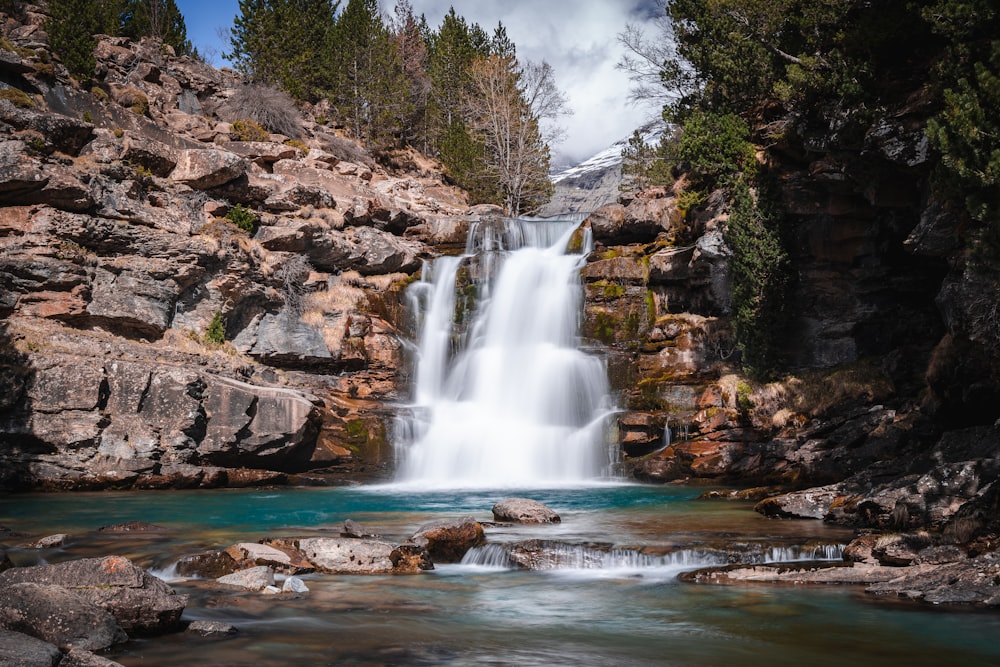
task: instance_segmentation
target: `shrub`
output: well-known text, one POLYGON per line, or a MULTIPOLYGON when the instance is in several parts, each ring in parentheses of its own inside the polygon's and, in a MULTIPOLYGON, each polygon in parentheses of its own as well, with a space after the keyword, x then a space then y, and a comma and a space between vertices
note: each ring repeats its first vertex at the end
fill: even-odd
POLYGON ((270 135, 265 129, 251 119, 245 119, 231 122, 230 138, 235 141, 254 142, 269 141, 270 135))
POLYGON ((120 138, 124 135, 124 131, 122 128, 118 127, 119 128, 115 128, 112 132, 113 134, 116 138, 120 138))
POLYGON ((229 210, 225 217, 230 222, 237 227, 249 233, 253 233, 257 222, 256 217, 251 210, 238 203, 235 207, 229 210))
POLYGON ((93 121, 92 114, 88 111, 84 111, 82 115, 82 120, 87 123, 92 123, 93 121))
POLYGON ((93 86, 90 90, 91 94, 95 97, 101 102, 106 102, 109 100, 109 96, 107 92, 103 89, 98 86, 93 86))
POLYGON ((691 172, 696 186, 712 186, 732 181, 738 174, 752 175, 756 171, 755 150, 749 139, 750 133, 748 125, 736 115, 702 111, 694 111, 684 124, 678 147, 678 158, 691 172))
POLYGON ((257 83, 244 85, 236 89, 220 110, 222 117, 230 122, 248 119, 270 132, 296 138, 302 136, 301 116, 293 101, 287 94, 273 87, 257 83))
POLYGON ((130 110, 139 115, 147 115, 149 110, 149 102, 147 96, 141 91, 136 88, 129 88, 120 93, 117 100, 119 104, 130 109, 130 110))
POLYGON ((204 341, 210 344, 219 345, 225 342, 225 327, 221 312, 216 311, 204 335, 204 341))
POLYGON ((15 106, 22 108, 35 108, 35 103, 27 93, 16 88, 5 88, 0 91, 0 99, 9 101, 15 106))

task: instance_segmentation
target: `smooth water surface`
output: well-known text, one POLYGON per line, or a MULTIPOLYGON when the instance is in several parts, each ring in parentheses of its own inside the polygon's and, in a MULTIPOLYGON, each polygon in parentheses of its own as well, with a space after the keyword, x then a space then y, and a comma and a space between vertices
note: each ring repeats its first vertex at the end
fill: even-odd
MULTIPOLYGON (((757 665, 771 667, 786 665, 1000 665, 1000 615, 936 610, 871 602, 859 588, 806 588, 755 586, 714 587, 677 582, 676 572, 699 564, 652 559, 660 565, 529 572, 477 565, 445 565, 425 574, 389 577, 307 575, 308 595, 288 597, 224 590, 210 581, 172 581, 173 587, 191 596, 184 618, 222 620, 238 626, 240 633, 232 639, 204 639, 181 634, 129 642, 108 655, 124 665, 450 665, 757 665)), ((483 490, 418 493, 389 488, 228 490, 6 496, 0 499, 0 523, 34 537, 65 531, 73 536, 65 548, 40 552, 13 548, 10 556, 20 564, 119 553, 160 571, 185 554, 275 535, 338 534, 344 519, 354 519, 393 540, 402 540, 430 520, 467 515, 489 522, 491 506, 510 492, 483 490), (165 530, 146 534, 109 534, 96 531, 102 526, 136 520, 157 523, 165 530)), ((569 545, 612 545, 658 556, 724 544, 787 545, 845 542, 851 535, 813 521, 771 521, 752 512, 747 504, 697 500, 697 488, 600 485, 525 492, 559 512, 564 522, 554 526, 497 526, 486 529, 491 545, 532 538, 554 539, 569 545)))

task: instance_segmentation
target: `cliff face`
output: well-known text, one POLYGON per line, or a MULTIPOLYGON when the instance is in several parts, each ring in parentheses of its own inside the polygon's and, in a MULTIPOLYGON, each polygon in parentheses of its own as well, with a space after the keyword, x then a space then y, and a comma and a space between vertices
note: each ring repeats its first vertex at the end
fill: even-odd
POLYGON ((260 141, 236 141, 234 128, 218 115, 241 84, 234 75, 173 54, 156 42, 105 38, 99 42, 96 85, 82 91, 49 52, 41 14, 31 4, 18 19, 5 17, 0 57, 0 247, 0 488, 76 488, 240 485, 281 480, 285 475, 320 470, 335 479, 347 469, 353 478, 384 473, 392 458, 385 436, 384 401, 399 397, 403 363, 401 291, 423 259, 464 240, 466 228, 481 214, 469 210, 463 193, 444 184, 433 165, 415 153, 392 156, 396 168, 382 167, 360 147, 304 113, 299 138, 268 134, 260 141), (223 344, 205 334, 220 323, 225 331, 223 344))
POLYGON ((803 489, 823 485, 822 492, 804 491, 764 502, 760 510, 783 516, 805 516, 864 526, 946 527, 965 514, 976 529, 988 523, 975 503, 992 506, 988 496, 999 471, 1000 331, 992 314, 1000 298, 996 269, 967 236, 962 217, 929 195, 930 157, 923 127, 932 111, 918 92, 872 122, 866 131, 849 135, 797 125, 789 118, 783 141, 762 153, 784 221, 793 279, 789 297, 790 327, 784 345, 792 373, 774 383, 755 383, 741 376, 731 325, 731 281, 726 234, 728 203, 716 192, 699 212, 685 216, 671 191, 639 193, 595 212, 587 221, 600 244, 587 269, 589 334, 612 347, 612 366, 626 411, 618 420, 630 469, 641 479, 666 481, 691 479, 803 489))

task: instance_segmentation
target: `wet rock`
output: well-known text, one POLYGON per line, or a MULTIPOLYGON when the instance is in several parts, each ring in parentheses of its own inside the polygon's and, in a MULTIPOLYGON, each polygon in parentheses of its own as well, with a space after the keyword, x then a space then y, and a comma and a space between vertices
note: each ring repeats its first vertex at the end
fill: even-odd
POLYGON ((293 577, 287 577, 283 582, 281 588, 282 592, 299 594, 308 593, 309 589, 303 580, 297 577, 291 576, 293 577))
POLYGON ((112 614, 127 632, 140 635, 157 634, 174 630, 179 626, 180 618, 188 597, 179 595, 163 582, 122 556, 108 556, 103 558, 87 558, 57 564, 14 568, 0 573, 0 586, 25 582, 66 587, 82 600, 99 606, 112 614))
POLYGON ((562 520, 557 513, 542 503, 531 499, 523 498, 511 498, 495 503, 492 510, 495 521, 508 521, 517 523, 538 524, 558 523, 562 520))
POLYGON ((350 519, 344 521, 341 537, 358 538, 377 538, 381 536, 373 533, 368 527, 350 519))
POLYGON ((50 643, 24 633, 4 629, 0 629, 0 665, 12 667, 56 667, 64 657, 57 647, 50 643))
MULTIPOLYGON (((385 574, 403 572, 407 573, 431 568, 418 566, 413 568, 414 560, 423 550, 415 546, 402 551, 395 545, 381 540, 348 538, 306 538, 294 541, 299 551, 322 572, 337 574, 385 574)), ((426 564, 431 564, 428 558, 426 564)))
POLYGON ((158 532, 167 530, 161 526, 141 521, 130 521, 99 528, 99 532, 120 533, 127 533, 140 532, 144 533, 151 532, 158 532))
POLYGON ((69 536, 68 534, 54 534, 23 545, 24 548, 37 549, 46 549, 64 546, 69 536))
POLYGON ((223 637, 238 634, 238 630, 234 625, 219 621, 200 620, 191 622, 188 626, 185 631, 189 633, 196 634, 205 637, 223 637))
POLYGON ((422 526, 411 539, 414 543, 427 549, 432 562, 449 563, 460 562, 468 550, 485 543, 485 534, 482 525, 471 517, 465 517, 457 520, 443 520, 422 526))
POLYGON ((114 616, 100 606, 83 598, 75 592, 61 586, 22 582, 0 585, 0 627, 34 636, 57 646, 61 649, 79 648, 87 650, 99 650, 127 640, 127 635, 114 616))
POLYGON ((239 543, 230 547, 225 551, 243 568, 250 566, 268 566, 277 571, 298 574, 312 572, 315 568, 309 563, 301 558, 300 554, 290 549, 284 549, 267 544, 251 543, 239 543))
POLYGON ((63 658, 58 667, 124 667, 119 663, 108 659, 95 654, 89 651, 78 649, 71 649, 63 658))
POLYGON ((189 555, 179 559, 175 566, 175 570, 179 576, 191 576, 214 579, 233 573, 239 569, 239 565, 236 559, 225 551, 213 551, 200 554, 189 555))
POLYGON ((433 563, 426 549, 422 546, 414 544, 403 544, 395 547, 388 557, 393 564, 393 574, 417 574, 421 572, 434 569, 433 563))
POLYGON ((259 566, 237 571, 231 574, 215 579, 218 583, 247 589, 253 591, 261 591, 274 584, 274 570, 267 566, 259 566))

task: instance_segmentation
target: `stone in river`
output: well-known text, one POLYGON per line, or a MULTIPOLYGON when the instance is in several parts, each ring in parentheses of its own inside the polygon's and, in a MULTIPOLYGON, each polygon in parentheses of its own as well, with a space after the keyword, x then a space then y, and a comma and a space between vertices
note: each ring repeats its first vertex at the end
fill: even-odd
POLYGON ((495 521, 507 521, 528 524, 537 524, 560 523, 561 519, 557 513, 542 503, 537 501, 525 498, 509 498, 495 504, 492 509, 495 521))

